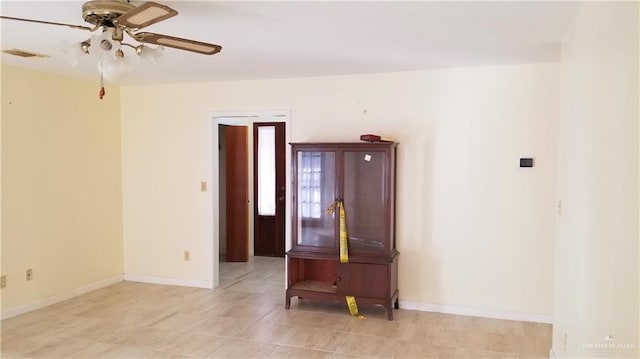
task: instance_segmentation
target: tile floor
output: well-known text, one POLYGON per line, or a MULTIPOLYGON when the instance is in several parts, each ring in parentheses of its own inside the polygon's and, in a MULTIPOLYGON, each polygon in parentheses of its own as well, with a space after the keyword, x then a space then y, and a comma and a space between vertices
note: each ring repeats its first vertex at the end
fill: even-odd
POLYGON ((214 290, 124 282, 36 311, 2 321, 2 358, 248 358, 252 357, 289 358, 548 358, 551 336, 551 325, 468 317, 397 309, 394 322, 387 321, 384 308, 361 307, 367 319, 351 317, 342 303, 315 303, 294 299, 290 310, 284 310, 284 259, 255 257, 248 263, 221 263, 221 286, 214 290))

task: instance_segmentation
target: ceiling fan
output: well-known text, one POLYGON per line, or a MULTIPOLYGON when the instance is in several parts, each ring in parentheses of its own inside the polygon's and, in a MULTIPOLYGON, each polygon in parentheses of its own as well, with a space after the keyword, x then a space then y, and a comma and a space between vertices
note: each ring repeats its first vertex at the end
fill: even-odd
MULTIPOLYGON (((219 45, 150 32, 136 32, 139 30, 156 23, 170 18, 178 14, 176 10, 164 5, 149 1, 137 6, 132 4, 127 0, 92 0, 82 4, 82 18, 93 27, 86 26, 6 16, 0 16, 0 19, 12 20, 68 27, 93 32, 100 30, 99 35, 95 35, 77 45, 78 50, 85 54, 98 52, 114 54, 116 62, 112 61, 109 63, 124 66, 124 62, 116 60, 124 58, 124 53, 121 48, 123 45, 135 49, 136 54, 144 58, 157 58, 161 53, 162 47, 168 47, 208 55, 213 55, 220 52, 223 47, 219 45), (124 42, 125 38, 124 33, 143 45, 132 45, 124 42), (149 44, 160 45, 157 50, 143 44, 149 44)), ((105 63, 100 62, 101 81, 105 63)), ((104 88, 102 87, 100 96, 104 96, 104 88)))

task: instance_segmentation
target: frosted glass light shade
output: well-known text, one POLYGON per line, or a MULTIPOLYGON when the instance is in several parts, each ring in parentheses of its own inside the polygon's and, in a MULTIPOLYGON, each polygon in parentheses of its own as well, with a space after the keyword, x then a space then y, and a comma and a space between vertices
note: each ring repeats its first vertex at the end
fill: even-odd
POLYGON ((63 41, 62 51, 65 56, 66 61, 73 67, 77 66, 79 62, 80 58, 87 56, 89 55, 84 51, 82 43, 72 43, 65 41, 63 41))
POLYGON ((126 75, 128 71, 128 67, 123 58, 117 58, 110 60, 102 61, 98 63, 98 70, 101 71, 105 79, 114 82, 119 80, 126 75))
POLYGON ((151 63, 157 63, 157 61, 163 54, 164 50, 164 46, 159 46, 155 48, 150 47, 146 45, 141 45, 136 51, 140 57, 151 63))

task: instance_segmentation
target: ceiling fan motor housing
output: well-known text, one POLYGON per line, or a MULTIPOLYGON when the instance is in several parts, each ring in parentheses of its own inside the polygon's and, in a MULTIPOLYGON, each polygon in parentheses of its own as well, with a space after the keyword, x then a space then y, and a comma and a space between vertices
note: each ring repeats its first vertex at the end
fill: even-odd
POLYGON ((114 26, 113 22, 116 18, 136 7, 136 6, 125 1, 113 0, 92 0, 94 1, 89 1, 83 4, 82 11, 83 11, 82 16, 85 21, 94 25, 112 27, 114 26))

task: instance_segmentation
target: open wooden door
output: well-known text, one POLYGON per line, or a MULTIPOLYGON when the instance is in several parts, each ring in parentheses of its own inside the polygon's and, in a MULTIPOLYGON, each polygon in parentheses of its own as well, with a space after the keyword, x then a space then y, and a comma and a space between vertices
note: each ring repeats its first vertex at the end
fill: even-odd
POLYGON ((265 256, 284 257, 285 225, 285 122, 262 122, 254 124, 253 131, 254 153, 254 256, 265 256))
POLYGON ((226 178, 226 262, 247 262, 249 253, 248 248, 248 199, 248 130, 246 126, 226 126, 224 132, 226 178))

